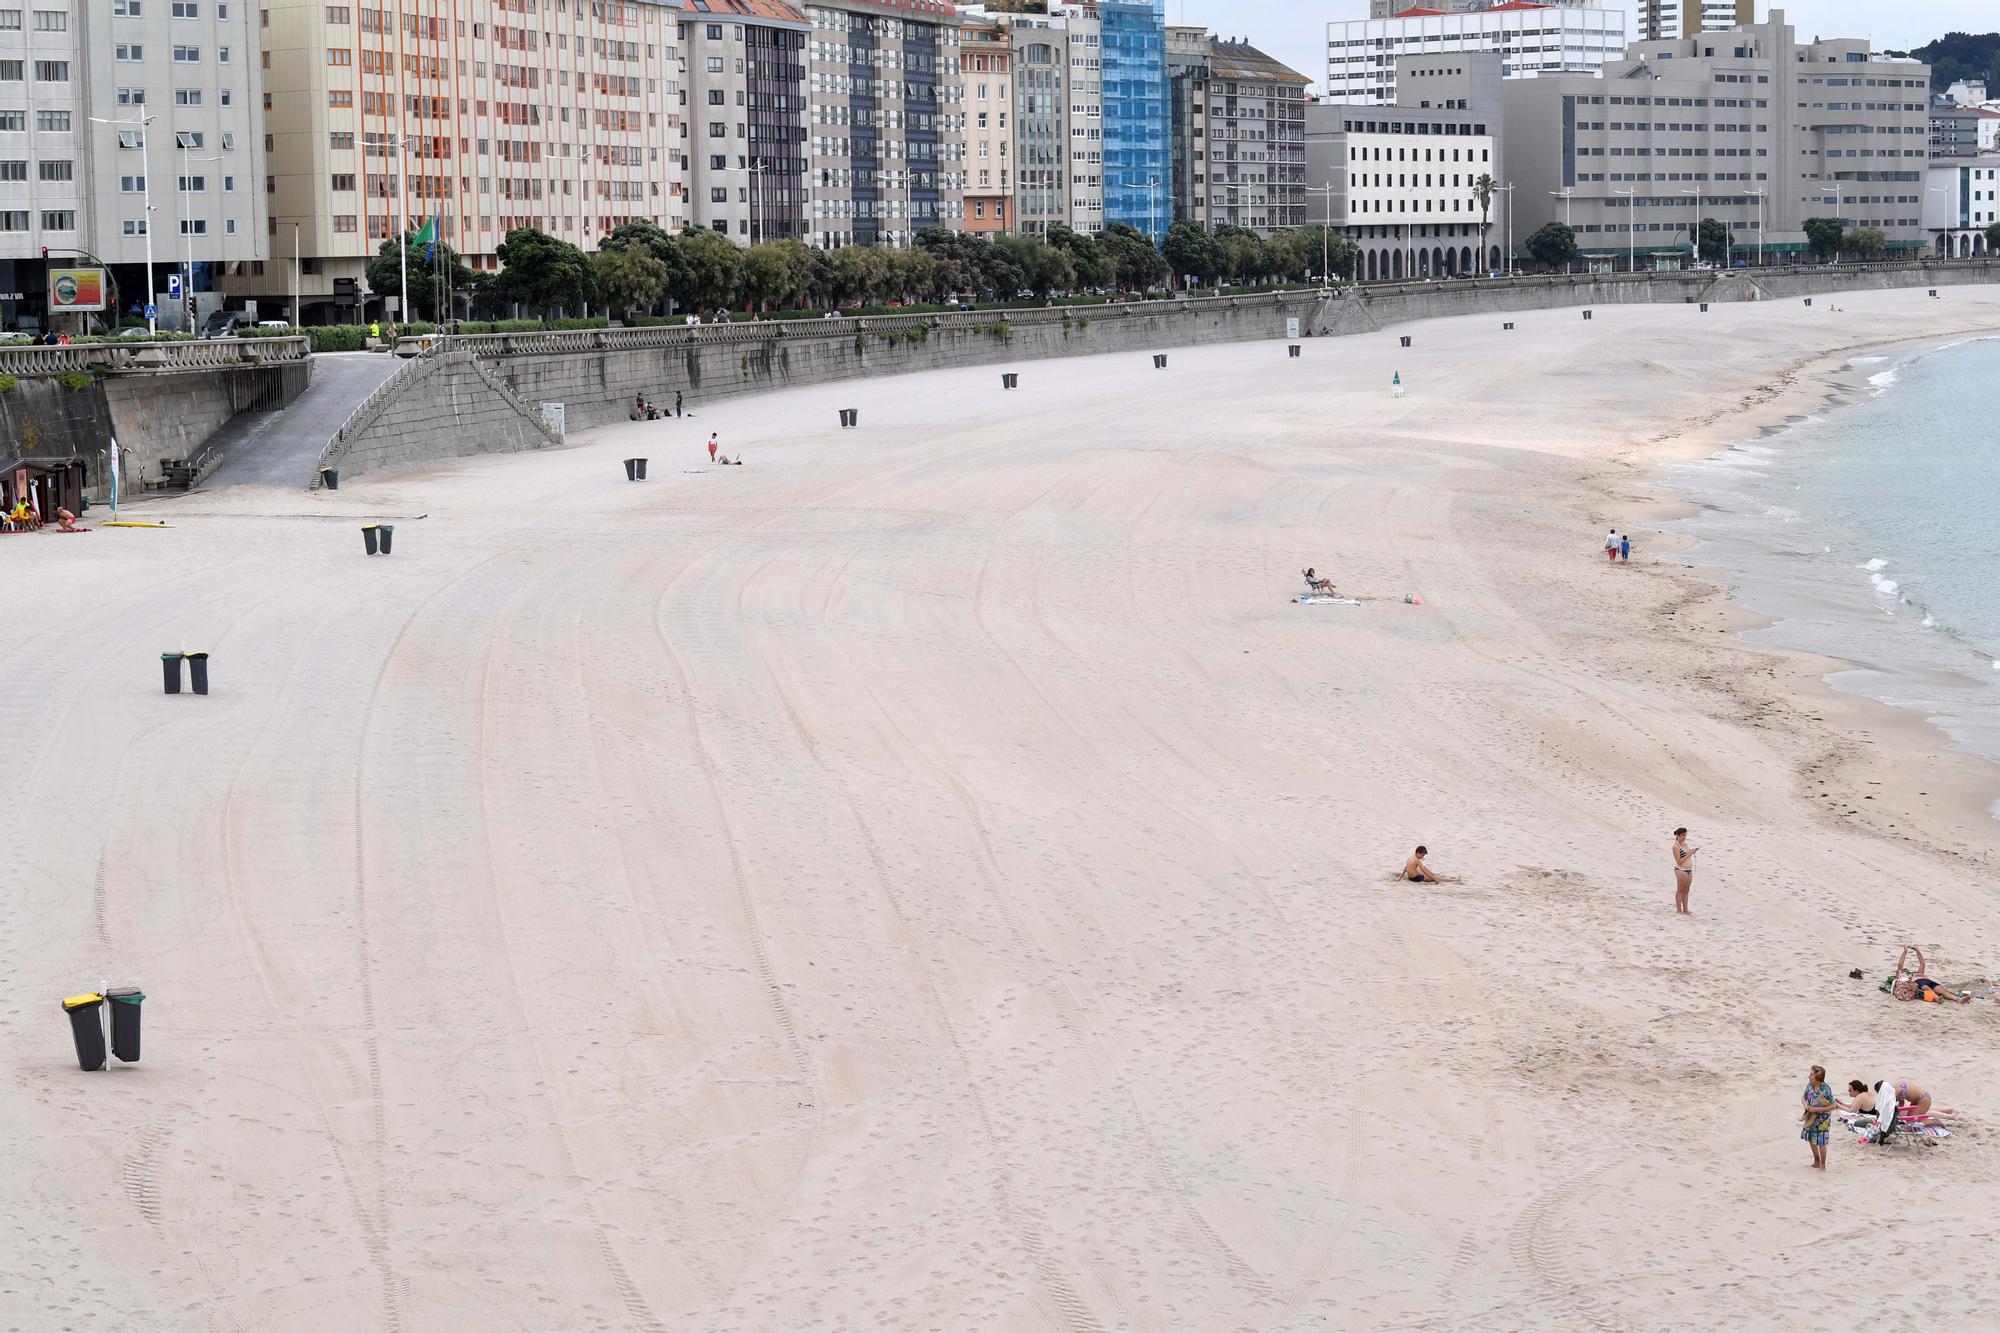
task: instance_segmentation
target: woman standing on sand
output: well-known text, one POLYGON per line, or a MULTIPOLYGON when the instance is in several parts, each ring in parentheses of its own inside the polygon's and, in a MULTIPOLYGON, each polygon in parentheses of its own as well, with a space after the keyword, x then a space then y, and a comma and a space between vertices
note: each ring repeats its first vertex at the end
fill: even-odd
POLYGON ((1809 1083, 1802 1099, 1802 1128, 1800 1137, 1810 1145, 1813 1168, 1824 1170, 1826 1166, 1826 1153, 1830 1135, 1831 1115, 1835 1100, 1823 1067, 1816 1065, 1810 1069, 1809 1083))
POLYGON ((1694 858, 1699 849, 1687 845, 1688 830, 1684 827, 1675 830, 1672 851, 1675 869, 1676 892, 1675 897, 1676 912, 1680 914, 1691 914, 1689 904, 1694 868, 1694 858))

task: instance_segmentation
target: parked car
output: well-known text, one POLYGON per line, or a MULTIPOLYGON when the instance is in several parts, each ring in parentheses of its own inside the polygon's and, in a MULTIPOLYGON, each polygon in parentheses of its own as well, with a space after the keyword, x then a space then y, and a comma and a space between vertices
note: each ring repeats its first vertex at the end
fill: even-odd
POLYGON ((288 320, 259 320, 256 326, 260 328, 283 329, 292 327, 288 320))
POLYGON ((122 339, 150 339, 155 335, 143 325, 121 329, 116 336, 122 339))
POLYGON ((249 322, 243 312, 237 311, 218 310, 211 313, 203 328, 201 336, 206 339, 235 337, 239 335, 239 329, 249 322))

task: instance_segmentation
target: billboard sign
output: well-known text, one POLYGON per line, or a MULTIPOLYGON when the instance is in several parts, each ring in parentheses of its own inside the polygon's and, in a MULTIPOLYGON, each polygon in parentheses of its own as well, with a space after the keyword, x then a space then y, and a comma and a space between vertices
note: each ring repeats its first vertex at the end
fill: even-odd
POLYGON ((54 268, 49 271, 49 286, 52 311, 102 311, 106 305, 105 271, 100 268, 54 268))

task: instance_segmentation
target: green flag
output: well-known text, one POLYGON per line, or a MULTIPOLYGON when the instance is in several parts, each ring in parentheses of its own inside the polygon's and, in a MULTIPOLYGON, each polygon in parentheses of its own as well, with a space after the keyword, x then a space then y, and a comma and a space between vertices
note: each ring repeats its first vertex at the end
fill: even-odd
POLYGON ((436 237, 436 218, 432 217, 426 220, 413 234, 411 239, 413 244, 429 245, 435 243, 436 237))

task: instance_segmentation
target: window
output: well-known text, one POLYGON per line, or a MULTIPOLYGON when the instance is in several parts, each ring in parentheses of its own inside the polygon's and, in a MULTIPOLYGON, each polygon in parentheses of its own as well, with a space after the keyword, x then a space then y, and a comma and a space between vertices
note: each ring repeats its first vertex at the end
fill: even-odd
POLYGON ((25 182, 28 178, 28 163, 24 160, 5 160, 0 162, 0 182, 25 182))
POLYGON ((226 46, 218 47, 217 56, 218 62, 225 64, 230 63, 231 57, 231 49, 226 46))
POLYGON ((142 62, 144 58, 143 45, 136 43, 116 43, 114 49, 114 54, 117 61, 134 63, 142 62))
POLYGON ((207 235, 207 219, 182 219, 180 225, 180 230, 182 235, 207 235))
POLYGON ((325 10, 325 20, 326 24, 343 25, 350 23, 350 10, 348 5, 326 5, 325 10))
POLYGON ((709 128, 710 137, 720 138, 726 136, 726 127, 724 123, 720 122, 711 122, 709 128))
POLYGON ((0 210, 0 232, 28 231, 29 227, 29 213, 25 210, 0 210))
POLYGON ((711 203, 727 203, 727 191, 726 187, 711 187, 711 203))
POLYGON ((120 189, 122 193, 144 193, 146 189, 146 178, 142 175, 125 175, 120 177, 120 189))
POLYGON ((68 31, 68 12, 64 10, 35 10, 33 21, 34 31, 51 32, 68 31))
POLYGON ((0 10, 0 30, 20 30, 22 26, 22 11, 18 9, 0 10))
POLYGON ((719 89, 711 89, 708 93, 708 104, 719 106, 725 104, 725 94, 723 90, 719 89))
POLYGON ((26 121, 26 112, 22 110, 0 110, 0 131, 23 131, 27 128, 26 121))
POLYGON ((236 147, 235 139, 235 135, 233 131, 225 131, 222 135, 222 147, 226 150, 232 150, 236 147))
POLYGON ((233 90, 223 87, 220 91, 220 105, 224 107, 229 107, 233 105, 233 90))
MULTIPOLYGON (((329 89, 327 94, 329 107, 336 108, 351 108, 353 104, 353 96, 351 91, 343 90, 329 89)), ((270 94, 268 92, 265 97, 269 98, 270 94)))
POLYGON ((351 150, 354 146, 354 136, 352 132, 333 131, 329 135, 329 148, 336 150, 351 150))
POLYGON ((175 92, 175 105, 182 107, 197 107, 202 105, 203 90, 199 89, 177 88, 175 92))
POLYGON ((329 47, 326 53, 326 63, 330 66, 349 66, 352 62, 352 51, 348 48, 339 48, 329 47))
POLYGON ((336 233, 354 233, 357 229, 357 220, 356 215, 332 215, 332 230, 336 233))
POLYGON ((234 175, 225 175, 223 178, 223 190, 226 194, 235 192, 236 186, 234 175))
POLYGON ((710 169, 719 171, 727 169, 727 159, 726 155, 717 154, 710 157, 710 169))
POLYGON ((68 160, 46 160, 38 163, 38 179, 48 182, 68 182, 74 179, 73 163, 68 160))
POLYGON ((172 61, 180 63, 199 63, 201 59, 200 48, 196 46, 176 45, 172 51, 172 61))
POLYGON ((147 222, 143 219, 124 219, 122 229, 124 235, 129 237, 144 236, 148 233, 147 222))
POLYGON ((25 82, 25 66, 23 60, 0 60, 0 82, 25 82))
POLYGON ((709 73, 721 73, 724 69, 724 60, 720 57, 709 57, 706 61, 706 68, 709 73))
POLYGON ((198 0, 171 0, 171 13, 174 18, 194 19, 199 17, 199 7, 198 0))
POLYGON ((145 91, 141 88, 118 88, 117 93, 117 103, 122 106, 141 106, 145 104, 145 91))
POLYGON ((179 191, 183 193, 206 192, 206 181, 205 176, 197 175, 192 176, 184 175, 177 178, 179 191))
POLYGON ((722 25, 718 24, 706 24, 705 29, 705 35, 708 40, 715 41, 721 40, 723 36, 722 25))
POLYGON ((41 228, 46 231, 75 231, 75 212, 71 210, 44 210, 41 215, 41 228))
POLYGON ((142 0, 113 0, 113 16, 122 16, 139 17, 142 13, 142 0))
POLYGON ((236 234, 237 225, 237 221, 234 217, 225 219, 224 226, 225 234, 230 235, 236 234))
POLYGON ((199 149, 205 146, 205 132, 198 131, 178 132, 176 138, 180 146, 191 149, 199 149))
POLYGON ((333 173, 330 178, 330 189, 337 191, 353 191, 356 187, 354 173, 333 173))
POLYGON ((38 60, 35 64, 35 79, 40 82, 57 83, 69 83, 70 67, 68 61, 38 60))
POLYGON ((36 130, 43 132, 68 132, 71 128, 71 111, 37 111, 36 116, 36 130))

